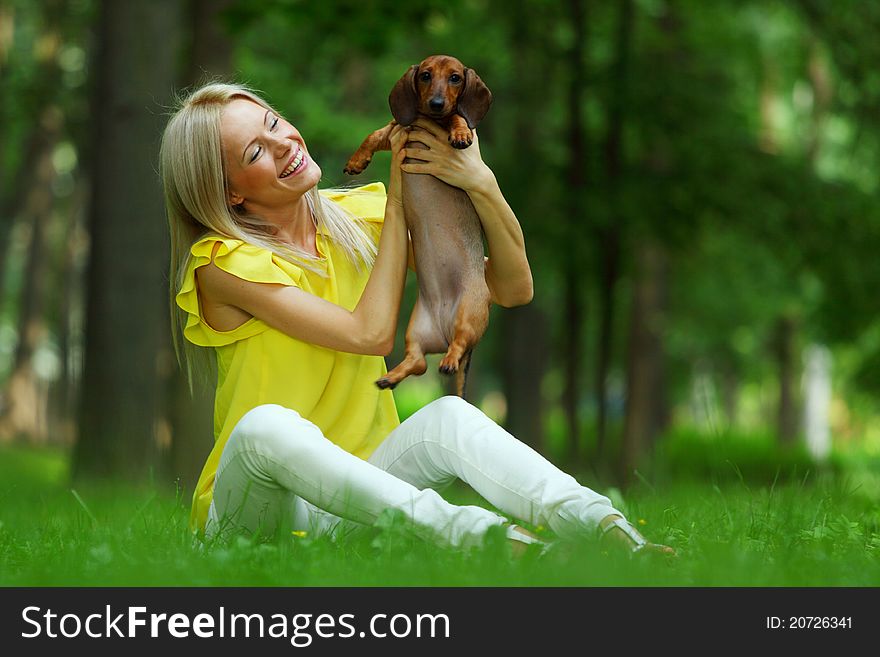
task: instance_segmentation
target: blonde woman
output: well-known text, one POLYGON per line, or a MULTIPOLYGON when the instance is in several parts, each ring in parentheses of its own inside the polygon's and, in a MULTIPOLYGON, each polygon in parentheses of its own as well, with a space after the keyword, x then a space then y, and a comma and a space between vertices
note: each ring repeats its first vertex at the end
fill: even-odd
POLYGON ((381 391, 372 383, 386 372, 383 357, 392 347, 407 267, 408 239, 401 202, 401 171, 433 175, 468 192, 479 214, 490 250, 485 274, 494 302, 510 307, 531 301, 532 281, 520 227, 480 154, 478 142, 465 151, 454 150, 423 124, 417 138, 431 149, 418 152, 423 164, 403 164, 409 130, 398 127, 392 134, 392 164, 387 196, 381 183, 345 191, 317 192, 321 172, 299 131, 253 91, 239 85, 209 84, 190 93, 170 119, 162 140, 161 164, 172 243, 171 291, 184 341, 178 351, 189 368, 200 351, 213 350, 218 372, 215 406, 215 446, 208 457, 193 497, 192 530, 211 536, 239 530, 264 534, 293 530, 333 534, 360 525, 371 525, 387 510, 401 514, 419 537, 449 546, 478 546, 489 528, 504 525, 514 547, 541 540, 486 508, 448 504, 436 491, 460 477, 505 514, 551 528, 560 536, 578 540, 600 528, 611 542, 635 551, 672 553, 670 548, 648 543, 604 497, 584 487, 502 429, 473 406, 456 397, 439 398, 400 424, 391 391, 381 391))

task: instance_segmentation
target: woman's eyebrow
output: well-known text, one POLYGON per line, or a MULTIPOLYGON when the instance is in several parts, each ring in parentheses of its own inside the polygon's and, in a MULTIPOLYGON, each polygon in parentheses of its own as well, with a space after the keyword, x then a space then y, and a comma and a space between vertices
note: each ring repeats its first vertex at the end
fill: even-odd
MULTIPOLYGON (((257 138, 256 137, 250 141, 245 147, 242 153, 241 161, 245 163, 247 151, 249 150, 251 145, 255 142, 257 138)), ((270 111, 266 110, 263 120, 263 124, 265 125, 270 111)))

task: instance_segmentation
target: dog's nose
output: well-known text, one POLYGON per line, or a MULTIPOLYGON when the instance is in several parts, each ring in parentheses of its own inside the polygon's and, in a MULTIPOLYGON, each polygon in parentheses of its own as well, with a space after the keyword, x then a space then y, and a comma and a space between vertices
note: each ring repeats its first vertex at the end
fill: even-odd
POLYGON ((435 97, 429 101, 429 106, 431 110, 436 111, 442 110, 444 106, 444 99, 435 97))

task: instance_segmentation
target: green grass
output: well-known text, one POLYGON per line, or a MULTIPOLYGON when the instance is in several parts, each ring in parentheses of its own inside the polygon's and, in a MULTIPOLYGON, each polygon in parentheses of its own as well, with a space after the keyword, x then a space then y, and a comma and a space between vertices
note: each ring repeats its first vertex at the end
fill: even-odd
MULTIPOLYGON (((673 563, 628 560, 619 554, 604 554, 591 541, 565 546, 541 557, 531 551, 523 559, 512 559, 501 534, 489 535, 485 548, 466 553, 429 546, 393 528, 336 544, 320 538, 292 536, 261 543, 243 538, 202 550, 194 549, 187 530, 188 504, 172 487, 141 488, 119 485, 78 486, 74 494, 68 484, 65 455, 51 451, 4 447, 0 452, 0 586, 88 585, 125 586, 837 586, 880 586, 880 474, 867 468, 774 478, 775 482, 756 482, 742 476, 714 477, 715 483, 687 481, 680 476, 663 478, 661 483, 647 481, 628 493, 624 509, 648 537, 675 545, 681 556, 673 563)), ((473 493, 461 487, 448 493, 453 500, 474 503, 473 493)))

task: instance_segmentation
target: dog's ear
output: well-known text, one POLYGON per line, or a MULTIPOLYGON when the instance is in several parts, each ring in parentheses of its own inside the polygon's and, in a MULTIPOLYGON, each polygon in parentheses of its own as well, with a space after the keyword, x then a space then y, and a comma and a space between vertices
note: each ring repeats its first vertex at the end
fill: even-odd
POLYGON ((418 112, 418 101, 415 77, 419 65, 413 65, 400 79, 395 85, 389 96, 389 103, 392 114, 398 124, 406 126, 411 125, 416 119, 418 112))
POLYGON ((492 95, 490 91, 473 69, 465 68, 465 85, 457 104, 457 112, 466 120, 468 127, 472 129, 476 127, 488 111, 492 102, 492 95))

